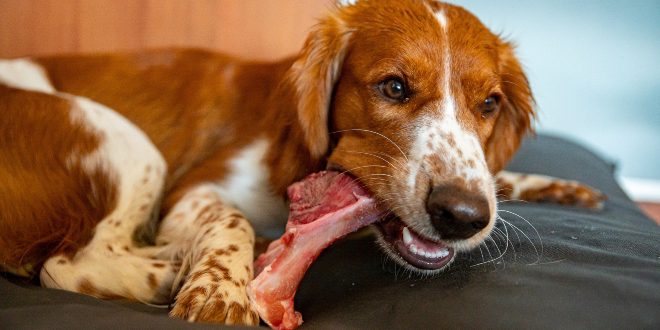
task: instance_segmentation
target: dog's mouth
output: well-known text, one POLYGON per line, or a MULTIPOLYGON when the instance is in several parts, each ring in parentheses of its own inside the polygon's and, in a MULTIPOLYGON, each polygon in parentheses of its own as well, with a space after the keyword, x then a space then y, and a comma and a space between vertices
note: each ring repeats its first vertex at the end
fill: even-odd
POLYGON ((407 226, 397 217, 393 216, 375 224, 381 234, 381 239, 384 244, 384 248, 397 255, 404 261, 413 266, 420 269, 433 271, 442 269, 448 265, 453 259, 455 255, 454 249, 443 242, 429 239, 424 237, 407 226))
MULTIPOLYGON (((438 271, 450 264, 455 255, 454 249, 441 241, 426 238, 413 230, 409 227, 398 217, 393 214, 374 224, 380 233, 379 237, 384 249, 399 262, 404 262, 417 269, 429 271, 438 271)), ((341 166, 334 164, 328 164, 328 170, 346 173, 341 166)), ((373 199, 372 192, 369 193, 373 199)))

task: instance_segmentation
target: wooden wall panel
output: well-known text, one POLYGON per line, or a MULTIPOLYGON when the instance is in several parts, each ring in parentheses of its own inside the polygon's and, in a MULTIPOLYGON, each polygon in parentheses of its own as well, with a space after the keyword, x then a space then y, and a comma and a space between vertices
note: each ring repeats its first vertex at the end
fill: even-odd
POLYGON ((168 46, 188 46, 205 47, 255 59, 274 59, 293 53, 299 49, 307 32, 319 16, 328 10, 334 0, 0 0, 0 57, 12 57, 70 52, 88 52, 128 50, 168 46))

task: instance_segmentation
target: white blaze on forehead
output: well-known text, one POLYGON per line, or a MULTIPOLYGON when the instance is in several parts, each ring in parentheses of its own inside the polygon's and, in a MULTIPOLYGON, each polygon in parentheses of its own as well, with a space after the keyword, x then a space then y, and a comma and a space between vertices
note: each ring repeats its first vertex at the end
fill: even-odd
POLYGON ((450 116, 455 117, 456 113, 454 99, 451 90, 451 74, 452 76, 451 67, 452 61, 451 56, 448 29, 448 23, 447 18, 443 10, 441 10, 435 15, 443 31, 444 38, 442 47, 443 51, 443 80, 442 84, 443 88, 443 112, 445 116, 450 116))
POLYGON ((441 10, 436 13, 435 14, 436 17, 441 26, 446 33, 447 25, 447 18, 445 14, 444 10, 441 10))
MULTIPOLYGON (((469 181, 480 181, 487 185, 490 181, 490 177, 481 145, 475 134, 464 129, 458 121, 458 112, 451 86, 452 76, 452 61, 448 30, 450 23, 443 9, 434 14, 444 35, 444 39, 442 43, 442 61, 441 65, 442 71, 440 84, 443 92, 438 111, 418 121, 416 126, 415 141, 411 149, 411 153, 407 183, 410 190, 414 191, 419 172, 423 170, 430 175, 431 184, 439 184, 441 180, 453 177, 461 177, 469 181), (431 173, 429 169, 425 168, 424 163, 431 155, 437 155, 443 163, 444 173, 431 173), (443 177, 433 177, 441 174, 443 177)), ((488 190, 484 186, 484 191, 488 190)))

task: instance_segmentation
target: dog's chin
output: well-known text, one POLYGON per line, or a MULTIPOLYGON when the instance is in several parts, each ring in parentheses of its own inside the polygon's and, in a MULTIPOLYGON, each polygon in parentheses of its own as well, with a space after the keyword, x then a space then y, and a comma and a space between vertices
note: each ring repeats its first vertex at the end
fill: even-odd
POLYGON ((398 263, 411 271, 421 274, 428 275, 440 273, 451 264, 455 256, 455 249, 448 244, 442 241, 430 239, 422 236, 407 226, 398 217, 390 217, 375 224, 379 245, 382 247, 386 254, 398 263))

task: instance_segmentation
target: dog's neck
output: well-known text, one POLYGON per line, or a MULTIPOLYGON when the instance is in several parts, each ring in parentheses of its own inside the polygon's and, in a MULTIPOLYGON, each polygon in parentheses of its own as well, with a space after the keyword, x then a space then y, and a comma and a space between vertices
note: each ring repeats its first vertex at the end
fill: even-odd
POLYGON ((240 78, 247 80, 245 84, 249 84, 253 88, 244 89, 252 94, 242 94, 246 107, 236 107, 236 111, 248 111, 254 114, 254 125, 260 127, 261 132, 271 145, 264 161, 270 172, 270 184, 276 194, 284 195, 288 186, 301 179, 308 174, 321 170, 326 166, 324 157, 313 156, 305 142, 303 129, 298 118, 298 104, 299 96, 293 81, 290 77, 290 70, 296 58, 292 57, 271 63, 246 64, 240 78), (255 95, 251 93, 259 93, 262 95, 255 95), (260 86, 255 90, 254 86, 260 86))

